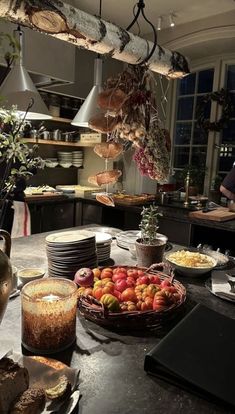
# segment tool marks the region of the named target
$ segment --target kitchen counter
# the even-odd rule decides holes
[[[144,357],[159,341],[170,328],[166,326],[164,330],[134,334],[130,331],[125,336],[100,327],[78,315],[77,322],[77,339],[76,344],[73,348],[53,356],[70,365],[81,369],[80,378],[80,391],[82,395],[79,405],[81,414],[140,414],[144,413],[153,414],[196,414],[200,413],[207,414],[228,414],[235,412],[202,399],[165,382],[147,375],[143,370]],[[19,268],[27,266],[47,267],[47,262],[45,250],[45,237],[46,233],[13,240],[12,253],[12,263]],[[195,279],[178,278],[187,288],[187,299],[184,312],[188,312],[196,303],[200,303],[235,319],[234,304],[215,297],[204,287],[205,277]],[[5,346],[21,353],[20,296],[10,300],[7,310],[0,328],[1,348]],[[135,265],[135,261],[131,258],[129,252],[116,246],[115,240],[112,245],[111,258],[118,264],[124,264]],[[177,359],[177,350],[173,349],[174,355]]]

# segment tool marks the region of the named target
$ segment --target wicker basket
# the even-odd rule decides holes
[[[150,310],[146,311],[137,311],[111,312],[100,302],[91,296],[81,296],[78,301],[78,308],[81,313],[86,318],[102,326],[117,330],[137,330],[156,329],[161,327],[172,320],[178,313],[186,299],[186,288],[178,281],[173,279],[173,285],[180,295],[180,299],[178,302],[174,303],[166,309],[161,311]],[[157,273],[162,280],[170,276],[158,271]],[[147,274],[157,274],[150,270]],[[125,268],[131,268],[128,266],[121,266]],[[143,270],[147,270],[144,268],[137,268]],[[112,268],[118,267],[116,265]]]

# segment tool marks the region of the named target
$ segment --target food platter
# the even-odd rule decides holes
[[[174,269],[180,274],[184,276],[197,277],[205,274],[209,272],[216,267],[217,261],[212,257],[198,252],[186,250],[182,250],[176,251],[170,253],[165,256],[165,258]]]
[[[71,394],[64,399],[63,398],[55,401],[47,401],[44,409],[41,414],[47,414],[61,412],[63,406],[63,414],[71,414],[71,403],[70,396],[74,401],[75,397],[74,392],[76,392],[76,404],[79,398],[78,386],[79,370],[71,368],[59,361],[52,359],[39,356],[30,356],[30,357],[21,355],[21,354],[14,353],[11,355],[8,354],[8,357],[13,359],[16,362],[28,369],[29,375],[29,386],[34,387],[46,389],[53,386],[61,377],[62,375],[66,376],[71,384],[72,388]]]

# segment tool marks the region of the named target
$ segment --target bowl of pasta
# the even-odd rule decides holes
[[[176,271],[181,274],[187,276],[199,276],[209,272],[216,267],[217,263],[216,259],[206,254],[197,251],[183,250],[179,250],[170,253],[164,257]]]

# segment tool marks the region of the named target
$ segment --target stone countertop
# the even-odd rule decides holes
[[[140,414],[144,413],[153,414],[196,414],[200,413],[207,414],[228,414],[235,412],[214,404],[174,386],[146,374],[143,368],[145,354],[154,347],[169,329],[169,327],[158,331],[120,334],[104,328],[84,319],[81,315],[77,317],[77,341],[74,347],[60,354],[53,355],[53,357],[61,360],[69,365],[80,369],[80,391],[82,395],[79,405],[79,413],[84,414]],[[12,252],[11,256],[13,264],[20,268],[27,266],[36,266],[47,267],[47,262],[45,250],[45,236],[49,233],[43,233],[13,240]],[[235,318],[234,304],[215,297],[205,288],[204,284],[207,277],[192,279],[182,277],[178,278],[185,286],[187,290],[187,298],[184,312],[188,311],[197,303],[201,303],[225,315]],[[10,300],[0,328],[1,347],[12,348],[17,352],[28,353],[21,349],[20,296]],[[130,256],[129,252],[118,247],[113,240],[111,256],[116,264],[124,264],[135,265],[135,261]],[[177,352],[175,348],[175,355],[177,359]]]

